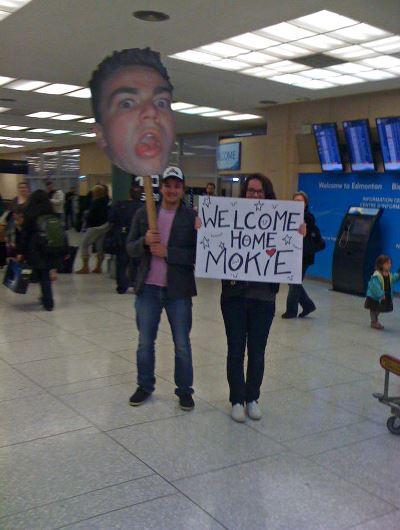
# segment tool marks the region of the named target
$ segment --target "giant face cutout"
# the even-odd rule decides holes
[[[172,96],[168,84],[158,72],[150,67],[138,66],[130,66],[121,69],[104,82],[101,93],[100,108],[101,123],[96,123],[94,128],[99,146],[104,150],[114,164],[130,174],[141,175],[148,175],[161,174],[168,164],[171,151],[175,136],[175,126],[173,114],[171,107]]]

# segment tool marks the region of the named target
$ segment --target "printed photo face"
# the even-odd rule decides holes
[[[167,83],[158,72],[151,68],[138,66],[132,66],[117,72],[103,84],[100,106],[101,123],[95,123],[95,129],[98,144],[107,154],[113,163],[128,173],[143,176],[148,175],[161,174],[167,166],[175,135],[175,126],[173,114],[171,107],[172,96]]]

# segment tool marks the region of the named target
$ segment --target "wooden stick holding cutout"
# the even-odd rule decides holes
[[[153,191],[152,178],[151,176],[143,176],[143,184],[145,193],[145,197],[147,214],[149,229],[157,231],[158,230],[156,205],[155,204]]]

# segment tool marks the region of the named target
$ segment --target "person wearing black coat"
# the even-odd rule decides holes
[[[299,191],[293,195],[293,200],[304,202],[304,221],[307,228],[307,232],[303,242],[302,280],[308,268],[315,263],[315,253],[322,248],[317,249],[316,242],[323,242],[319,229],[316,223],[314,215],[308,209],[309,203],[307,193]],[[298,317],[303,318],[316,310],[316,306],[307,293],[302,283],[300,284],[290,284],[286,304],[286,311],[282,314],[282,318],[287,319]],[[298,308],[299,304],[302,308],[302,312],[298,315]]]
[[[52,204],[48,198],[47,193],[43,190],[37,190],[30,195],[24,211],[24,219],[21,234],[20,241],[17,247],[17,261],[26,261],[32,268],[32,274],[38,279],[41,289],[41,302],[44,308],[48,311],[53,311],[54,305],[52,286],[52,281],[56,281],[57,275],[56,270],[61,265],[63,258],[63,254],[52,256],[46,255],[42,249],[39,230],[37,223],[38,218],[43,215],[55,215]]]

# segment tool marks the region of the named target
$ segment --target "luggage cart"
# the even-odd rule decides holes
[[[385,372],[384,393],[375,393],[372,395],[382,403],[390,407],[392,415],[387,419],[387,429],[393,434],[400,435],[400,396],[397,397],[389,396],[389,377],[390,373],[400,376],[400,360],[390,355],[383,355],[380,359],[380,363]]]

